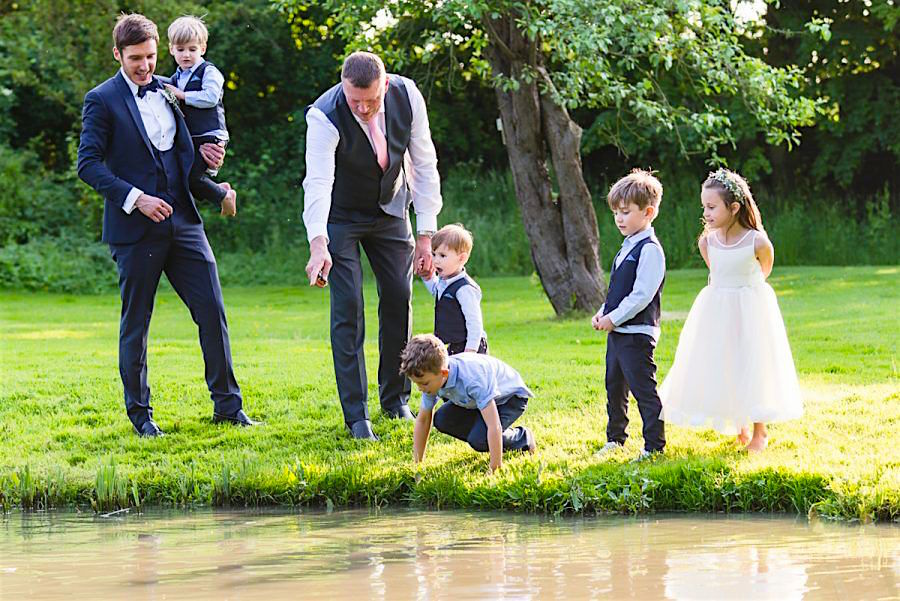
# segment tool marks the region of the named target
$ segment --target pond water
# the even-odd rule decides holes
[[[325,599],[329,601],[381,599],[507,599],[524,600],[565,599],[773,599],[897,599],[900,576],[900,527],[893,525],[845,525],[782,517],[682,516],[559,518],[493,513],[380,511],[331,512],[181,512],[101,517],[75,513],[15,514],[0,518],[0,599],[216,599]]]

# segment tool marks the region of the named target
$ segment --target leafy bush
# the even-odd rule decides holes
[[[218,261],[222,285],[303,285],[308,249],[302,218],[302,191],[297,178],[264,154],[257,164],[235,161],[224,174],[239,188],[239,212],[236,220],[222,218],[214,210],[204,209],[206,229]],[[887,191],[863,206],[864,218],[855,218],[832,202],[792,201],[779,210],[762,200],[764,224],[776,248],[776,265],[814,265],[897,264],[900,260],[896,217],[891,212]],[[28,221],[27,215],[45,214],[35,208],[1,204],[5,230],[13,241],[0,248],[0,287],[35,290],[88,293],[116,288],[117,274],[105,245],[85,235],[86,210],[71,208],[72,227],[51,227],[52,222]],[[531,251],[519,214],[510,172],[479,172],[472,166],[453,169],[442,184],[444,203],[438,225],[460,222],[474,233],[475,245],[468,267],[475,277],[532,274]],[[704,267],[695,243],[700,230],[700,208],[693,182],[678,183],[668,181],[661,213],[654,226],[665,248],[668,268]],[[599,223],[601,263],[605,271],[623,241],[604,202],[603,188],[593,194]],[[72,204],[70,189],[48,180],[33,186],[46,213],[64,212]],[[88,204],[95,212],[100,201],[94,196]],[[99,225],[89,228],[99,237]]]
[[[24,244],[10,244],[0,249],[0,287],[18,289],[74,293],[97,293],[115,288],[117,281],[117,272],[106,245],[82,237],[65,236],[36,238]]]

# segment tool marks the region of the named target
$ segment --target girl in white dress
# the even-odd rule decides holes
[[[659,390],[663,407],[662,418],[667,423],[698,427],[711,427],[724,434],[736,434],[739,442],[750,452],[761,452],[767,445],[766,423],[796,418],[803,414],[800,390],[783,321],[774,292],[766,281],[774,263],[774,249],[763,228],[760,215],[747,183],[740,175],[724,168],[709,174],[702,188],[701,199],[705,229],[698,243],[700,252],[710,271],[709,283],[696,298],[681,332],[673,365]]]

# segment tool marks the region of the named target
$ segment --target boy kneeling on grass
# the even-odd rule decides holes
[[[416,463],[423,460],[432,422],[432,413],[438,397],[446,401],[433,415],[434,428],[444,433],[466,442],[477,452],[490,452],[490,471],[495,471],[502,465],[502,450],[516,450],[534,453],[536,445],[532,432],[522,426],[511,428],[511,424],[522,415],[532,394],[516,370],[493,356],[466,352],[449,357],[444,342],[430,334],[413,336],[402,353],[400,371],[412,380],[422,392],[422,398],[414,429],[413,457]]]

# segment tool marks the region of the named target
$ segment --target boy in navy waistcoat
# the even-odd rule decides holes
[[[636,169],[612,186],[607,199],[617,226],[625,239],[612,264],[608,294],[605,303],[592,319],[594,329],[607,331],[606,378],[608,420],[606,445],[596,454],[602,456],[622,448],[626,440],[628,395],[629,389],[636,399],[643,423],[644,448],[639,455],[638,461],[662,452],[665,446],[664,424],[660,419],[661,403],[657,390],[654,350],[660,334],[660,302],[665,276],[665,255],[651,224],[657,215],[663,192],[662,184],[649,172]]]
[[[434,334],[448,346],[448,354],[453,355],[466,351],[487,354],[488,349],[480,304],[482,296],[480,286],[466,273],[465,266],[473,247],[473,235],[460,224],[451,224],[443,227],[431,237],[432,250],[435,273],[428,279],[423,278],[424,284],[435,299]]]
[[[211,62],[204,60],[208,38],[207,28],[201,19],[193,16],[183,16],[172,22],[167,31],[170,52],[178,66],[166,87],[182,104],[185,120],[196,148],[205,143],[213,143],[225,147],[229,139],[225,118],[223,101],[224,85],[224,76]],[[189,177],[192,195],[222,205],[222,215],[233,215],[236,211],[236,193],[228,183],[217,184],[211,177],[217,175],[217,169],[208,168],[203,160],[194,160]]]

